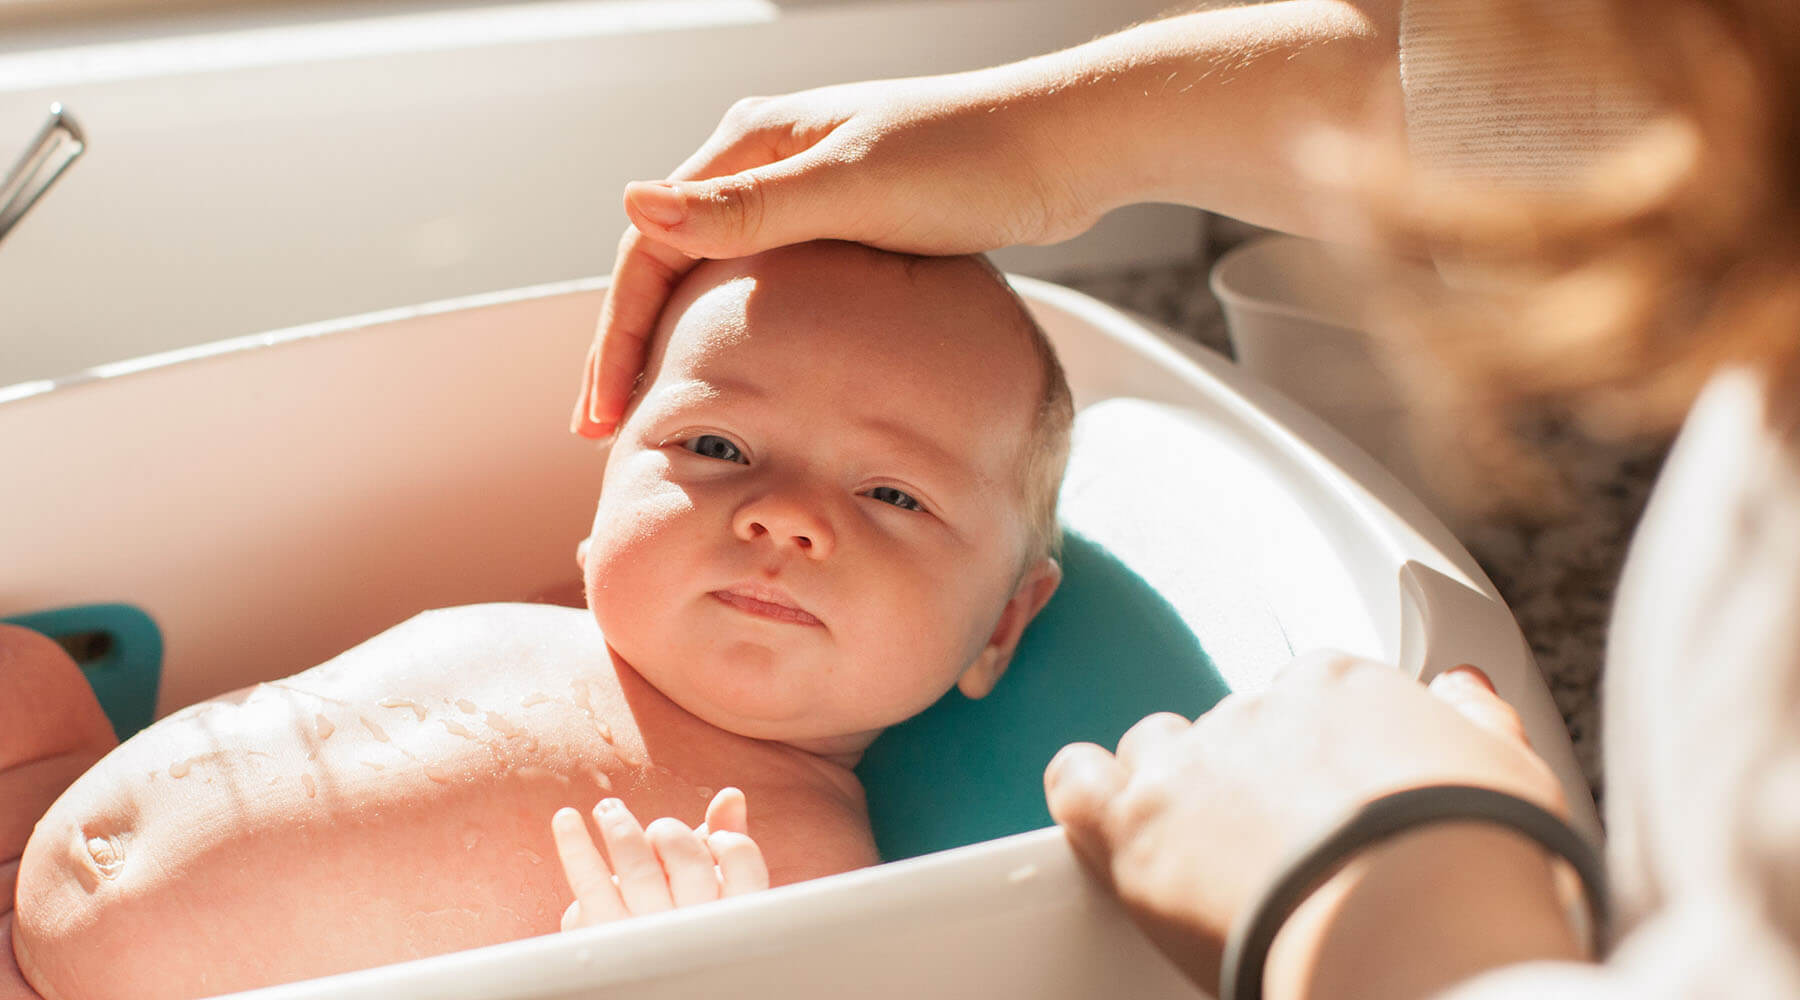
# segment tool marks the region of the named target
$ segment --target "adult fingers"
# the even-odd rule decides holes
[[[758,845],[747,835],[732,831],[714,831],[707,836],[706,845],[719,872],[720,896],[730,897],[769,888],[770,880],[766,862]]]
[[[852,166],[844,164],[815,146],[800,154],[761,166],[707,179],[629,183],[625,193],[626,211],[633,224],[650,239],[693,257],[732,258],[821,237],[858,238],[855,222],[868,208],[859,198],[866,177]]]
[[[674,289],[702,256],[739,256],[735,254],[685,253],[670,241],[647,238],[643,227],[632,225],[622,237],[612,277],[571,424],[571,431],[593,439],[613,432],[642,368],[646,344],[660,313]],[[773,163],[807,149],[838,125],[834,120],[805,130],[786,120],[777,128],[756,128],[742,125],[762,102],[750,98],[735,105],[706,143],[669,175],[668,182],[686,182],[737,174]],[[626,209],[635,221],[669,218],[668,209],[661,207],[654,183],[627,185]]]
[[[633,226],[621,238],[609,289],[601,310],[594,346],[590,348],[581,392],[571,424],[572,431],[588,438],[602,438],[614,432],[644,365],[647,344],[664,304],[696,262],[673,248],[649,239]]]
[[[724,787],[714,795],[707,808],[705,816],[705,828],[710,832],[722,831],[748,834],[747,813],[747,799],[742,791],[734,787]]]
[[[1109,846],[1106,841],[1104,817],[1108,806],[1126,785],[1129,774],[1116,758],[1094,743],[1077,743],[1063,747],[1047,766],[1045,777],[1046,800],[1051,816],[1064,830],[1077,854],[1094,873],[1104,879],[1110,879]]]
[[[684,823],[672,817],[663,817],[652,822],[645,832],[664,873],[673,905],[679,907],[716,900],[719,895],[719,880],[710,851],[699,835]]]
[[[594,809],[594,815],[618,882],[619,893],[627,909],[637,915],[668,910],[673,906],[667,879],[643,828],[619,799],[609,798],[601,801]]]
[[[1465,664],[1443,672],[1433,679],[1428,686],[1431,693],[1448,703],[1473,722],[1485,729],[1529,747],[1529,741],[1521,719],[1514,708],[1497,694],[1490,679],[1478,668]]]
[[[1190,720],[1173,713],[1161,712],[1147,716],[1131,727],[1120,739],[1117,750],[1117,760],[1128,771],[1135,771],[1146,757],[1152,756],[1179,738],[1190,726]]]
[[[564,915],[564,929],[570,928],[571,913],[579,914],[574,918],[583,923],[597,923],[626,916],[627,911],[612,878],[612,871],[598,850],[580,813],[576,809],[564,807],[552,816],[553,840],[567,881],[575,898],[575,904]]]

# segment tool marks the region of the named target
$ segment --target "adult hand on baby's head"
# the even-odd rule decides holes
[[[673,817],[662,817],[644,828],[618,798],[604,799],[592,809],[606,852],[604,858],[580,813],[572,808],[561,808],[552,818],[552,831],[559,858],[575,899],[565,911],[561,924],[563,930],[687,906],[768,888],[769,872],[758,845],[748,836],[746,799],[737,788],[724,788],[711,799],[703,825],[695,830]]]
[[[937,255],[980,252],[1014,244],[1048,242],[1072,236],[1090,226],[1102,209],[1065,156],[1057,155],[1051,112],[1029,93],[1031,82],[1011,67],[975,73],[843,85],[735,103],[706,143],[663,182],[633,183],[624,194],[631,223],[621,240],[608,294],[587,363],[571,430],[593,438],[612,433],[643,364],[646,343],[667,299],[698,258],[733,258],[812,239],[841,238],[895,251]]]
[[[1321,655],[1295,660],[1263,695],[1229,696],[1194,723],[1169,713],[1147,717],[1121,738],[1116,757],[1093,744],[1073,744],[1056,755],[1045,773],[1049,809],[1086,866],[1116,891],[1146,933],[1205,989],[1216,988],[1222,946],[1233,920],[1266,885],[1292,850],[1358,806],[1391,792],[1438,784],[1482,785],[1525,797],[1559,813],[1565,811],[1560,786],[1545,763],[1530,750],[1517,716],[1472,667],[1449,671],[1425,689],[1390,666],[1341,655]]]

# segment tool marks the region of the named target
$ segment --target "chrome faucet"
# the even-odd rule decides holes
[[[0,241],[4,238],[86,148],[84,132],[59,102],[51,105],[48,119],[20,158],[0,183]]]

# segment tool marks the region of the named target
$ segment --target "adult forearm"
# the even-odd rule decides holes
[[[1396,839],[1359,860],[1311,898],[1282,930],[1270,955],[1266,995],[1284,1000],[1337,997],[1425,998],[1489,969],[1532,959],[1581,959],[1581,947],[1565,915],[1545,852],[1525,838],[1501,829],[1471,824],[1446,824]]]
[[[1276,3],[1202,10],[1150,22],[1073,48],[990,71],[990,83],[1039,108],[1031,134],[1036,156],[1062,166],[1054,175],[1068,178],[1083,200],[1100,210],[1140,201],[1167,201],[1194,205],[1275,228],[1319,236],[1335,236],[1333,201],[1342,196],[1300,163],[1299,142],[1310,133],[1332,128],[1371,140],[1399,141],[1404,129],[1397,60],[1398,0],[1288,0]]]

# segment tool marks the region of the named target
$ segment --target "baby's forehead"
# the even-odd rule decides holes
[[[908,268],[897,255],[813,254],[813,259],[760,268],[740,262],[711,262],[712,274],[696,274],[659,325],[652,368],[682,378],[747,369],[785,382],[792,391],[840,389],[849,384],[873,392],[934,398],[940,405],[989,411],[994,403],[1034,396],[1041,374],[1029,324],[1016,300],[994,274],[969,261],[928,261]]]

